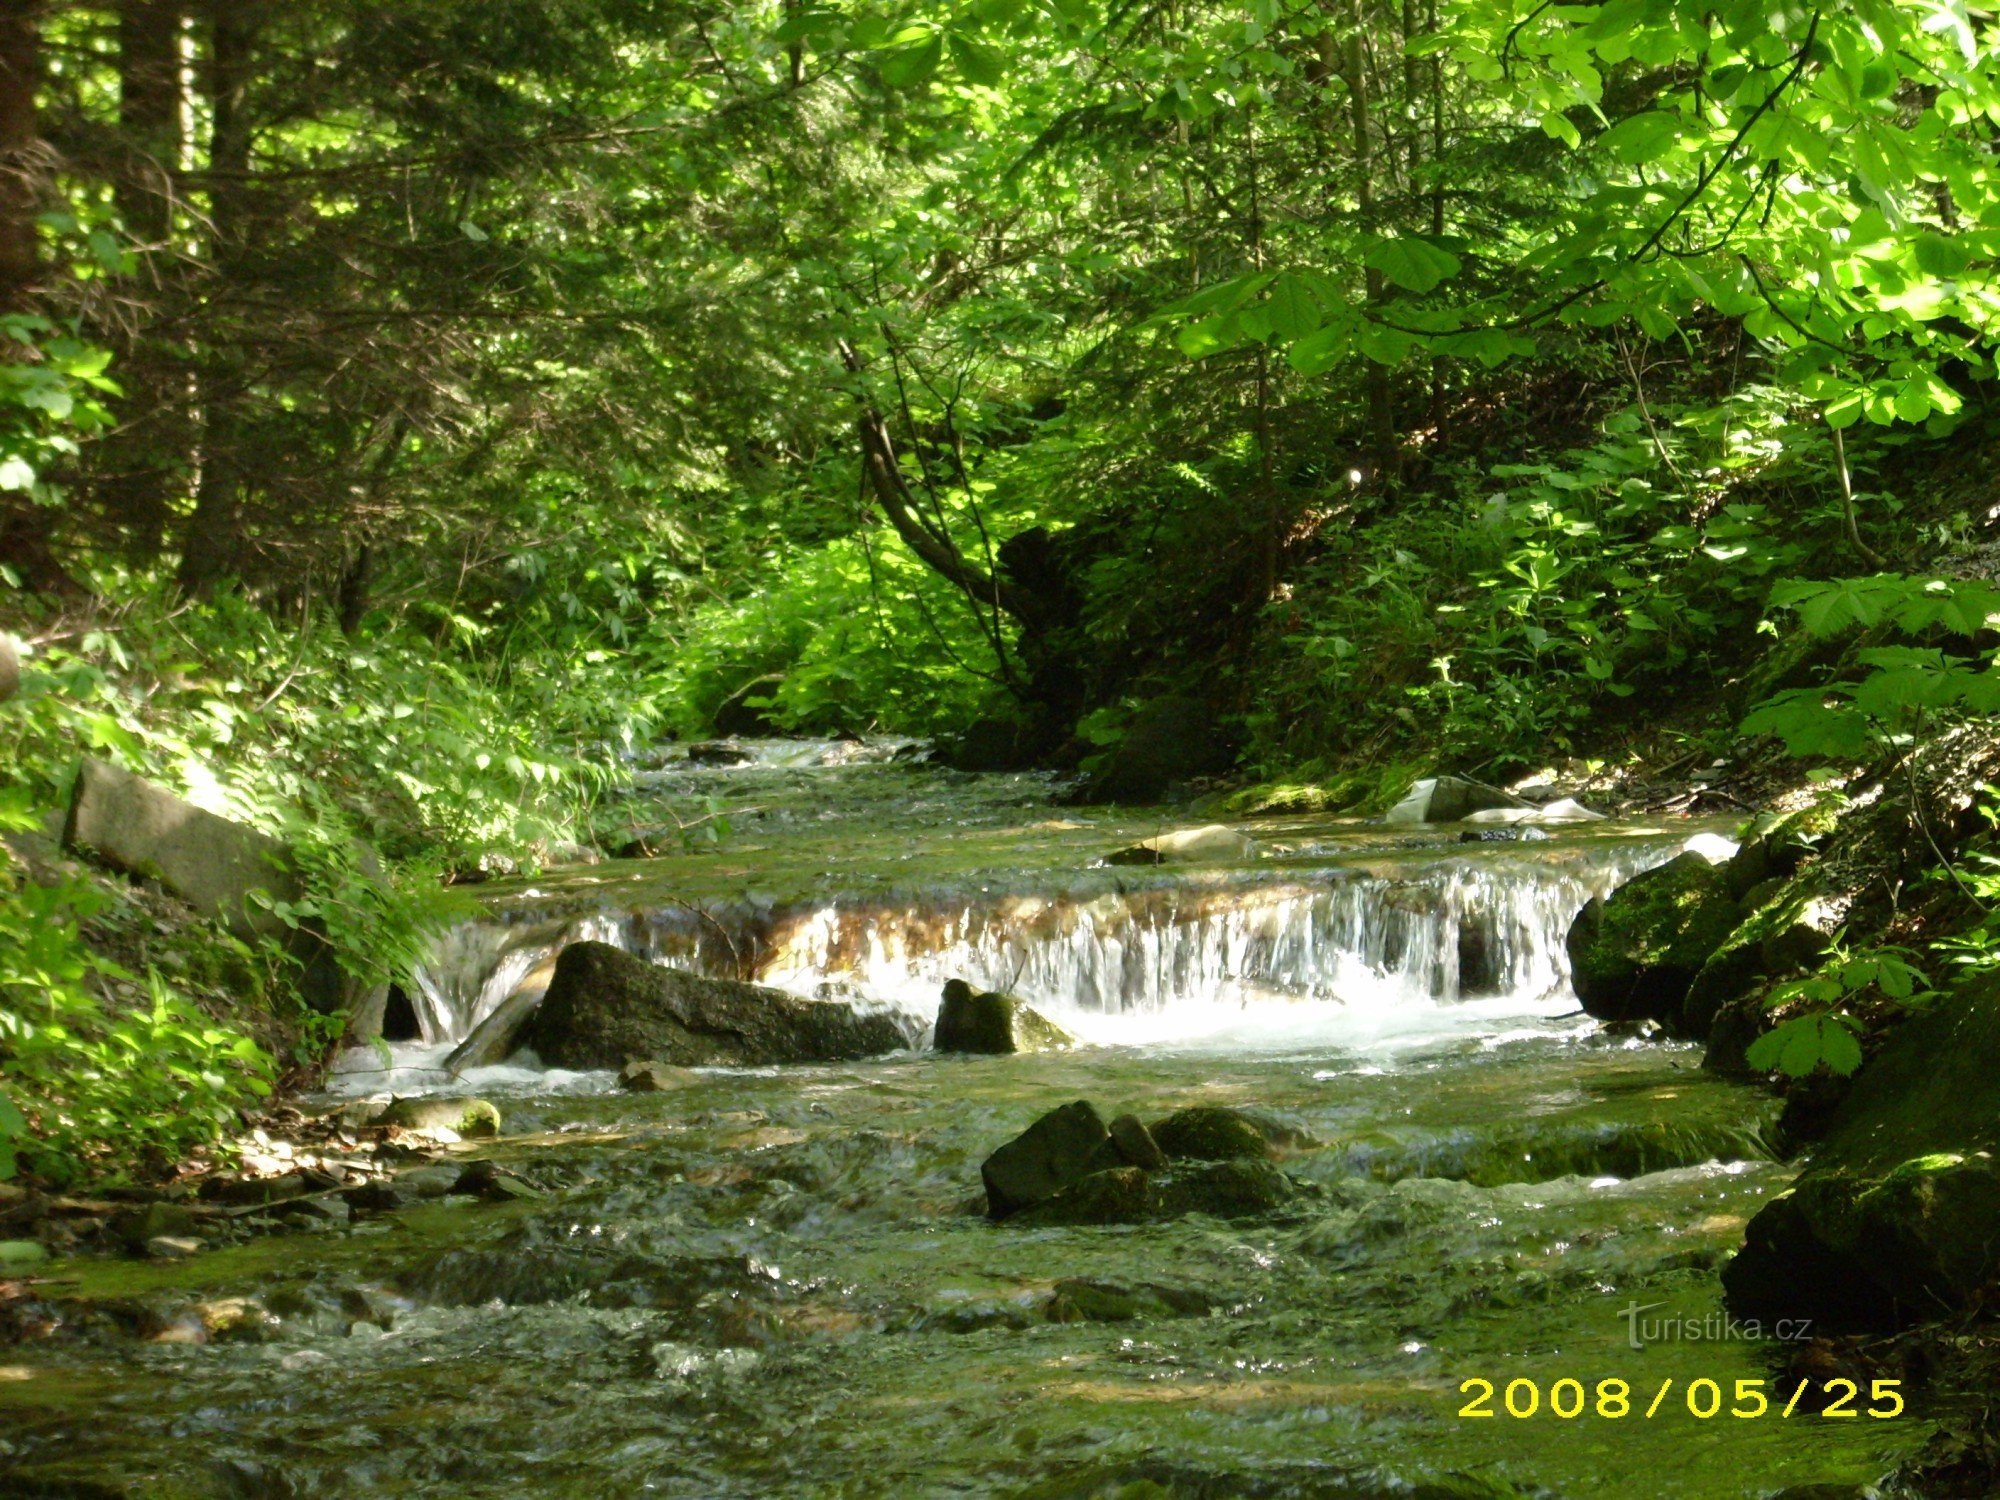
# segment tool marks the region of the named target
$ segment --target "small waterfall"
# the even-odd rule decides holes
[[[1117,1016],[1290,1002],[1332,1002],[1368,1012],[1499,996],[1534,1004],[1567,994],[1566,931],[1583,904],[1680,851],[1682,839],[1598,839],[1582,849],[1513,848],[1441,853],[1416,861],[1122,880],[1100,871],[1059,893],[936,892],[901,901],[838,900],[815,906],[700,908],[679,902],[550,917],[467,923],[449,933],[417,982],[425,1041],[454,1041],[511,994],[539,982],[563,944],[587,938],[609,942],[658,962],[768,983],[806,994],[832,989],[897,1005],[928,1018],[943,980],[954,976],[1015,993],[1059,1014]]]

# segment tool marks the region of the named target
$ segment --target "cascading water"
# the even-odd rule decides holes
[[[1107,870],[1071,876],[1058,891],[1010,892],[946,887],[913,896],[790,903],[655,901],[564,912],[526,902],[499,920],[464,924],[446,936],[418,978],[419,1016],[428,1043],[455,1041],[524,985],[546,984],[549,962],[564,944],[586,938],[610,942],[654,961],[764,982],[805,994],[838,992],[930,1019],[942,981],[953,976],[1023,996],[1093,1039],[1158,1039],[1209,1032],[1245,1012],[1336,1006],[1351,1023],[1474,999],[1503,998],[1523,1008],[1568,1002],[1565,932],[1582,905],[1680,850],[1684,841],[1650,834],[1577,843],[1483,846],[1397,858],[1275,860],[1268,866],[1119,878]]]

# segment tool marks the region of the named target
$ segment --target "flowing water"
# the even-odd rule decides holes
[[[1774,1380],[1779,1346],[1719,1332],[1716,1269],[1789,1170],[1765,1158],[1766,1098],[1699,1073],[1697,1050],[1611,1039],[1575,1011],[1561,937],[1583,901],[1682,849],[1700,825],[1595,825],[1531,843],[1458,844],[1457,833],[1307,817],[1252,822],[1260,853],[1229,865],[1144,868],[1095,863],[1157,823],[1054,807],[1036,777],[962,777],[850,749],[787,745],[732,769],[668,768],[646,779],[632,813],[728,831],[671,856],[558,872],[489,888],[486,915],[443,940],[416,997],[424,1036],[336,1076],[337,1092],[475,1090],[501,1104],[507,1137],[478,1145],[547,1193],[502,1207],[451,1199],[344,1229],[267,1238],[175,1263],[75,1259],[57,1266],[66,1333],[0,1352],[0,1494],[400,1496],[998,1496],[1769,1495],[1793,1483],[1872,1481],[1926,1436],[1920,1405],[1894,1420],[1763,1416],[1736,1383]],[[857,1065],[712,1071],[671,1094],[622,1095],[606,1075],[547,1073],[516,1060],[451,1080],[444,1057],[507,996],[544,980],[554,950],[581,935],[675,962],[895,1009],[920,1045],[940,979],[957,974],[1028,996],[1087,1043],[1064,1054],[968,1060],[913,1051]],[[979,1161],[1045,1110],[1078,1098],[1150,1119],[1198,1102],[1253,1110],[1306,1192],[1279,1218],[1082,1229],[991,1225],[980,1212]],[[135,1339],[189,1301],[245,1296],[269,1309],[252,1338],[195,1343]],[[1468,1379],[1493,1381],[1492,1417],[1461,1416]],[[1686,1392],[1716,1381],[1720,1413],[1691,1415]]]

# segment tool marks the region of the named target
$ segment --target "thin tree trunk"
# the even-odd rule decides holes
[[[181,114],[179,38],[182,15],[180,0],[123,0],[119,15],[119,116],[122,158],[115,188],[117,205],[129,233],[145,248],[158,248],[166,239],[170,229],[174,174],[181,152]]]
[[[38,274],[37,215],[46,168],[38,121],[36,97],[41,78],[40,5],[33,0],[0,0],[0,311],[23,311],[31,305]]]
[[[1378,229],[1373,177],[1374,168],[1361,0],[1350,0],[1347,81],[1349,91],[1356,178],[1357,216],[1364,235],[1374,235]],[[1386,366],[1370,360],[1366,362],[1365,381],[1369,429],[1378,481],[1392,486],[1398,477],[1400,446],[1397,438],[1390,371]],[[1385,301],[1386,288],[1381,271],[1369,266],[1365,274],[1366,297],[1371,308]]]
[[[251,76],[252,48],[258,21],[239,0],[207,0],[210,55],[205,76],[212,120],[209,162],[213,183],[209,207],[212,236],[210,256],[212,273],[226,283],[239,271],[245,226],[251,133],[242,98]],[[225,365],[212,364],[201,375],[204,426],[197,500],[183,532],[178,582],[183,591],[198,596],[210,593],[242,563],[242,485],[238,446],[236,374]]]
[[[172,233],[175,180],[182,153],[181,0],[122,0],[118,18],[120,151],[114,183],[115,200],[128,235],[148,258],[165,250]],[[187,373],[163,339],[143,319],[117,360],[123,395],[120,427],[96,446],[93,465],[105,511],[129,529],[134,550],[142,555],[156,552],[171,520],[170,494],[175,475],[191,467],[194,442],[186,424]]]

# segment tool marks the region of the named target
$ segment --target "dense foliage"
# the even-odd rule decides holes
[[[1655,0],[1257,0],[1242,6],[659,0],[47,0],[0,21],[0,598],[33,652],[28,693],[0,719],[10,785],[49,807],[78,752],[105,752],[319,852],[312,916],[355,935],[361,963],[393,971],[423,922],[423,901],[360,876],[365,841],[427,889],[427,874],[607,836],[600,799],[650,740],[703,733],[733,697],[781,729],[947,733],[998,720],[1019,757],[1094,765],[1153,700],[1190,697],[1250,770],[1386,786],[1383,769],[1441,765],[1495,775],[1615,749],[1662,698],[1701,704],[1714,748],[1744,729],[1836,766],[1892,748],[1926,722],[1991,711],[1990,589],[1932,579],[1939,558],[1976,557],[1993,516],[1953,466],[1984,451],[2000,197],[1988,160],[2000,103],[2000,46],[1986,17],[1952,0],[1763,5]],[[1872,632],[1860,657],[1817,650],[1848,627]]]

